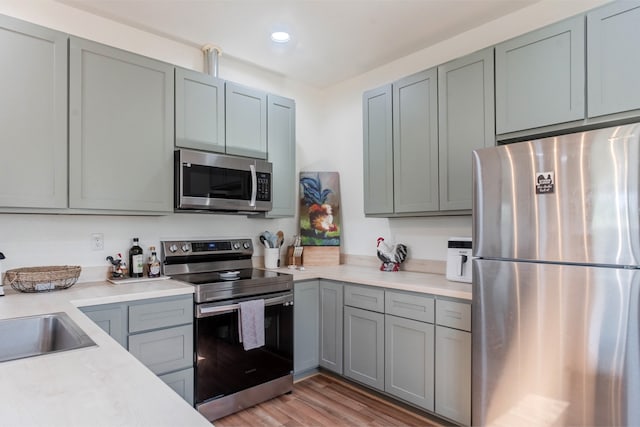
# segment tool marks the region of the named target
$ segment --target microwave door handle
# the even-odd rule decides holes
[[[249,205],[249,206],[254,207],[255,207],[256,203],[257,193],[257,177],[256,168],[254,164],[251,164],[250,166],[252,183],[251,198]]]

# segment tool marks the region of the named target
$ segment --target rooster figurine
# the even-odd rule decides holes
[[[398,271],[401,263],[404,262],[407,256],[407,246],[403,244],[396,244],[392,247],[385,243],[384,238],[380,237],[377,240],[377,256],[382,262],[380,269],[382,271]]]

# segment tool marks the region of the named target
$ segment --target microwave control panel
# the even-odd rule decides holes
[[[263,173],[257,172],[257,193],[256,200],[261,201],[271,201],[271,175],[268,173]]]

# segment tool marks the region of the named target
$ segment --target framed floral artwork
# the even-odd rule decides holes
[[[340,195],[339,172],[300,172],[300,229],[301,245],[306,246],[339,246],[341,233],[340,210]]]

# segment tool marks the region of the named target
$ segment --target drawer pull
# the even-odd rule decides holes
[[[421,305],[414,304],[396,301],[393,301],[393,306],[397,308],[407,309],[408,310],[424,312],[426,311],[426,307]]]
[[[379,300],[375,297],[372,297],[367,295],[359,294],[352,294],[353,299],[359,299],[376,303]]]
[[[459,320],[462,319],[462,313],[457,311],[449,310],[445,309],[444,312],[445,312],[445,316],[457,319]]]

